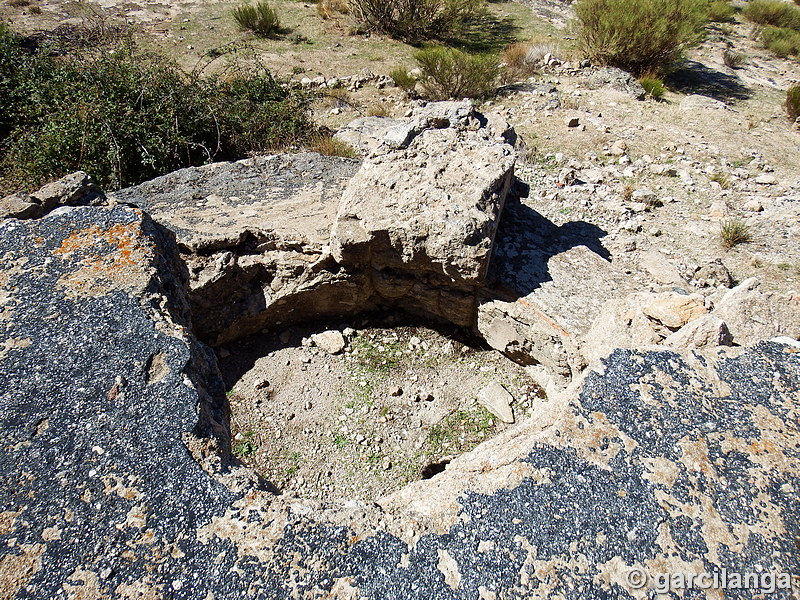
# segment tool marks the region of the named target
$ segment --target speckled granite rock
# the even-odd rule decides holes
[[[211,354],[187,332],[182,277],[170,237],[135,209],[76,208],[33,222],[10,221],[0,227],[2,331],[0,399],[0,598],[213,598],[218,599],[277,598],[652,598],[654,591],[632,590],[626,581],[630,568],[642,567],[650,574],[705,571],[799,573],[800,469],[800,351],[789,345],[765,342],[748,349],[728,348],[699,353],[617,351],[561,395],[541,404],[534,417],[452,462],[441,475],[414,484],[374,505],[323,506],[294,498],[275,497],[255,486],[224,485],[226,428],[219,377]],[[728,590],[725,598],[756,598],[753,590]],[[698,590],[666,597],[723,597]],[[789,599],[793,592],[781,589],[769,597]],[[216,461],[212,439],[223,457]]]
[[[117,593],[181,577],[187,565],[163,563],[170,555],[177,557],[182,538],[199,522],[205,522],[232,497],[202,469],[186,449],[189,444],[211,471],[221,465],[216,451],[202,456],[203,449],[227,445],[224,393],[212,351],[196,343],[187,330],[188,312],[180,263],[172,240],[141,212],[121,207],[113,209],[85,208],[59,211],[39,221],[6,221],[0,228],[1,338],[0,429],[3,445],[0,462],[1,597],[51,598],[71,596],[72,587],[92,598],[103,598],[101,590],[117,589]]]

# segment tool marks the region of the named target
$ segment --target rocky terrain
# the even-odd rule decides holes
[[[361,156],[355,160],[307,153],[260,156],[175,172],[131,188],[104,194],[84,172],[3,200],[0,230],[0,432],[0,598],[547,598],[762,597],[765,589],[658,590],[658,577],[668,573],[789,574],[769,597],[799,598],[800,306],[800,133],[781,115],[778,92],[796,75],[796,63],[765,56],[737,24],[724,41],[712,35],[696,52],[662,103],[646,99],[639,83],[620,71],[593,67],[554,53],[539,75],[510,86],[487,104],[409,102],[380,74],[347,80],[353,101],[318,111]],[[569,14],[565,3],[535,1],[532,13],[560,28]],[[725,249],[720,228],[735,219],[749,227],[751,241]],[[742,69],[730,70],[717,59],[730,39],[752,57]],[[313,87],[351,72],[303,73]],[[357,106],[383,103],[391,116],[364,117]],[[165,20],[179,5],[149,8]]]

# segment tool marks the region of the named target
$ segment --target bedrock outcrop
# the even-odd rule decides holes
[[[273,495],[255,480],[233,476],[227,462],[223,387],[212,353],[187,330],[188,303],[176,247],[170,235],[139,210],[120,207],[62,209],[38,221],[7,220],[0,228],[0,326],[2,377],[0,381],[0,598],[215,598],[219,600],[253,598],[641,598],[655,595],[654,587],[663,573],[797,573],[799,454],[800,349],[793,340],[763,342],[751,348],[719,348],[684,352],[619,350],[587,370],[566,391],[543,400],[531,418],[450,463],[442,473],[373,504],[328,505]],[[652,578],[648,588],[632,589],[628,573],[640,568]],[[752,598],[753,590],[731,589],[725,597]],[[778,588],[771,597],[792,599],[792,589]]]

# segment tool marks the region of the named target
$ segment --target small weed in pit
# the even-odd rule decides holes
[[[426,443],[429,452],[432,456],[469,451],[482,441],[495,433],[496,427],[493,415],[481,406],[470,409],[457,411],[448,416],[440,423],[433,426],[429,429]]]
[[[745,223],[737,219],[732,219],[723,222],[721,226],[721,239],[723,248],[730,249],[739,244],[751,242],[752,236],[750,229]]]
[[[544,155],[538,154],[534,152],[532,157],[532,161],[542,168],[553,168],[557,166],[557,162],[555,156],[551,154]]]
[[[303,461],[302,456],[299,452],[295,451],[290,453],[287,457],[287,461],[291,464],[285,469],[285,474],[288,476],[293,476],[298,472],[300,464]]]
[[[729,177],[722,173],[717,173],[710,176],[710,181],[718,183],[722,189],[729,189],[731,184]]]
[[[395,368],[399,366],[402,361],[403,353],[399,340],[385,340],[379,343],[365,336],[360,336],[352,342],[352,353],[357,365],[369,374],[385,375]]]
[[[336,447],[340,449],[344,447],[349,444],[349,440],[347,436],[341,433],[336,433],[333,439],[333,443]]]
[[[257,445],[251,440],[255,434],[253,431],[248,431],[245,435],[245,439],[239,441],[234,445],[232,450],[234,455],[238,458],[242,458],[252,456],[257,451]]]
[[[779,270],[786,271],[790,270],[791,268],[791,264],[787,263],[779,263],[777,266]]]

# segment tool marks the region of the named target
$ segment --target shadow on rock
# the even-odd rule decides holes
[[[574,221],[557,225],[536,211],[520,202],[520,197],[526,197],[528,192],[527,186],[517,181],[505,205],[503,217],[497,234],[490,272],[489,288],[499,299],[510,300],[524,297],[539,288],[545,283],[553,280],[548,265],[551,258],[579,246],[584,246],[606,261],[611,262],[611,254],[603,245],[601,239],[607,235],[606,231],[596,225],[583,221]]]
[[[486,13],[475,17],[464,24],[458,36],[448,41],[454,46],[468,52],[498,52],[507,45],[516,41],[520,27],[515,24],[514,20],[508,17],[499,17]]]
[[[684,94],[695,94],[707,96],[723,102],[731,102],[745,100],[752,96],[752,91],[744,85],[738,77],[718,71],[696,61],[687,60],[682,62],[675,71],[668,76],[665,82],[671,89]]]

